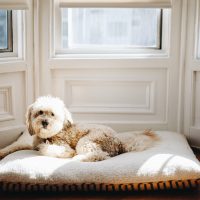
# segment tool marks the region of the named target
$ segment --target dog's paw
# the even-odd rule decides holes
[[[84,155],[76,155],[71,159],[74,161],[82,161],[87,157]]]
[[[37,147],[40,153],[45,156],[48,156],[60,158],[70,158],[74,156],[75,155],[75,151],[71,149],[72,150],[70,150],[63,146],[60,146],[53,144],[54,145],[43,143],[41,144]]]
[[[64,152],[58,155],[57,157],[60,158],[71,158],[75,156],[75,151],[70,151],[72,152]]]
[[[92,153],[83,154],[79,155],[75,155],[77,156],[73,157],[73,160],[77,161],[86,162],[95,162],[105,160],[110,158],[111,157],[107,154],[109,153],[103,152],[99,153],[95,153],[92,152]]]

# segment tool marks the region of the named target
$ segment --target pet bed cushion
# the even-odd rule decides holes
[[[92,190],[99,191],[124,191],[169,189],[173,188],[174,189],[197,188],[200,182],[200,164],[190,148],[184,136],[175,132],[159,131],[157,133],[161,140],[153,147],[147,150],[140,152],[131,152],[119,155],[110,159],[98,162],[82,162],[71,159],[64,159],[42,156],[37,151],[25,150],[16,152],[9,155],[0,161],[0,190],[7,191],[36,191],[40,190],[55,191],[78,191],[76,190],[88,191]]]

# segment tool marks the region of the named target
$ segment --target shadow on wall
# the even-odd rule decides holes
[[[21,133],[26,129],[25,124],[23,128],[23,126],[12,130],[3,130],[3,128],[0,132],[0,149],[1,149],[7,146],[17,140]]]

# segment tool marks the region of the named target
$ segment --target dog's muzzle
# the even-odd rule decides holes
[[[42,124],[45,129],[48,125],[49,124],[47,120],[43,120],[42,123]]]

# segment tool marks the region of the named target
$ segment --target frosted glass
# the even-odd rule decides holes
[[[68,9],[63,7],[62,12],[62,48],[85,47],[108,47],[110,46],[115,48],[122,47],[137,47],[135,48],[145,47],[160,48],[160,31],[161,9],[147,9],[125,8],[72,8]]]
[[[7,38],[8,40],[7,35],[7,10],[0,10],[0,49],[7,49],[8,47],[8,46],[7,43],[8,45]]]

